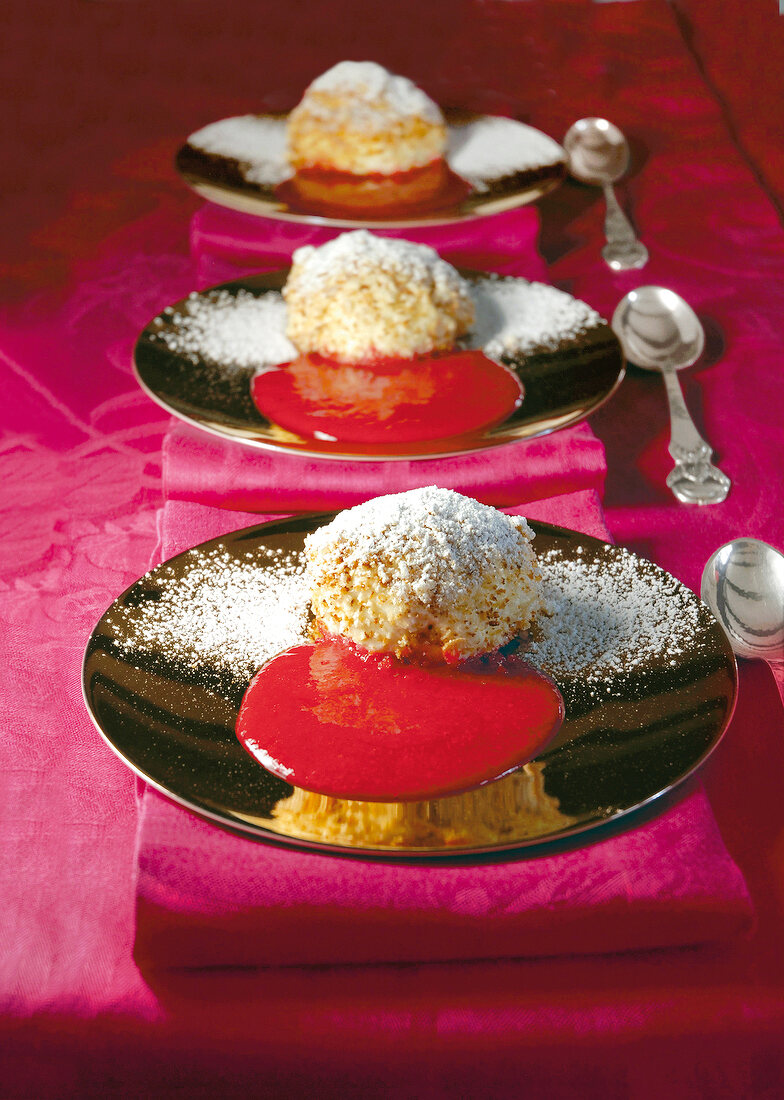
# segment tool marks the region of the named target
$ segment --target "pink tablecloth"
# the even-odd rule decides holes
[[[127,363],[135,333],[153,312],[198,284],[188,251],[190,217],[198,205],[171,175],[171,153],[184,134],[215,118],[254,109],[286,107],[313,74],[351,51],[408,72],[444,101],[517,114],[557,136],[582,114],[608,114],[632,135],[636,167],[619,189],[652,252],[644,272],[613,276],[598,259],[603,211],[596,191],[569,183],[541,203],[541,249],[552,279],[608,314],[625,289],[646,281],[670,284],[698,308],[709,332],[706,358],[685,380],[687,398],[735,486],[725,506],[695,510],[673,504],[662,484],[667,467],[665,409],[658,379],[631,373],[612,402],[591,420],[609,456],[605,511],[611,533],[696,586],[707,553],[740,530],[784,546],[780,485],[782,404],[780,377],[784,235],[777,211],[742,155],[664,0],[592,5],[585,0],[456,0],[447,7],[406,0],[376,5],[372,21],[347,0],[305,5],[298,21],[283,6],[238,0],[218,22],[212,7],[185,0],[107,4],[33,1],[10,9],[7,37],[18,129],[3,146],[13,152],[5,234],[10,265],[0,349],[4,370],[2,632],[8,690],[1,697],[0,1080],[8,1097],[207,1096],[229,1089],[287,1095],[508,1095],[522,1088],[561,1097],[750,1096],[771,1100],[783,1093],[784,977],[780,938],[784,893],[780,776],[784,773],[784,725],[772,679],[764,666],[744,666],[736,719],[702,776],[724,842],[749,886],[759,920],[754,936],[711,948],[664,950],[620,956],[450,964],[143,975],[132,960],[137,792],[134,778],[108,751],[86,719],[78,687],[82,647],[95,618],[155,555],[164,417],[135,387]]]

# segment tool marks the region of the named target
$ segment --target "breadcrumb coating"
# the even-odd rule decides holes
[[[372,500],[339,514],[333,521],[307,537],[305,544],[305,577],[311,591],[311,608],[320,632],[345,638],[369,651],[452,662],[496,650],[527,630],[545,608],[541,593],[541,574],[531,544],[534,535],[524,518],[508,515],[452,491],[431,486]]]
[[[429,246],[378,237],[364,230],[343,234],[317,249],[309,245],[294,251],[292,267],[283,293],[288,311],[287,336],[302,353],[315,352],[342,362],[362,363],[385,357],[411,358],[453,348],[457,340],[469,330],[476,315],[468,283]]]

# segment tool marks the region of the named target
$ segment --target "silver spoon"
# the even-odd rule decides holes
[[[766,543],[752,538],[737,538],[721,547],[709,559],[702,574],[701,597],[725,629],[735,654],[745,658],[761,658],[770,665],[783,703],[784,699],[784,555]]]
[[[672,290],[656,286],[642,286],[628,293],[617,306],[611,324],[628,360],[640,367],[661,372],[664,379],[669,402],[671,429],[669,452],[676,464],[665,481],[676,498],[685,503],[705,505],[722,502],[729,494],[731,480],[711,463],[712,449],[698,432],[688,412],[676,372],[693,364],[704,349],[704,331],[698,317],[687,303]]]
[[[649,259],[648,249],[636,238],[633,228],[618,203],[612,184],[623,176],[628,168],[630,156],[627,142],[622,132],[606,119],[589,117],[576,121],[565,134],[564,143],[570,173],[582,182],[603,187],[606,205],[605,234],[607,243],[602,250],[602,257],[613,270],[624,270],[643,267]]]

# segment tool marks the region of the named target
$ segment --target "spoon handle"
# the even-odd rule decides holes
[[[711,463],[712,449],[698,432],[688,411],[676,372],[672,369],[662,369],[669,403],[671,430],[669,453],[676,463],[666,481],[676,498],[685,503],[708,504],[722,502],[728,495],[731,485],[730,479]]]
[[[606,244],[602,251],[602,255],[606,263],[615,270],[625,270],[643,267],[648,262],[649,254],[647,248],[637,239],[631,224],[619,205],[612,185],[608,182],[603,185],[606,206],[605,229]]]

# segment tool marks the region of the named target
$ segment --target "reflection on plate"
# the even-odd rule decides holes
[[[567,331],[555,346],[544,343],[523,354],[494,350],[492,344],[494,318],[492,296],[486,292],[485,319],[479,324],[488,354],[515,371],[524,388],[524,401],[503,424],[456,439],[438,439],[406,443],[347,443],[325,438],[307,438],[285,431],[264,418],[251,399],[251,381],[260,364],[250,362],[247,355],[229,363],[218,356],[205,359],[197,350],[184,349],[176,337],[179,320],[202,302],[215,302],[215,295],[224,294],[227,301],[254,297],[271,306],[277,304],[288,270],[248,276],[187,298],[166,309],[146,326],[137,342],[133,358],[138,379],[150,397],[179,418],[198,427],[252,446],[302,453],[322,457],[366,459],[409,459],[470,453],[548,433],[580,422],[608,399],[623,379],[624,361],[618,341],[608,324],[599,321],[577,336]],[[499,280],[491,275],[463,272],[479,295],[488,287],[500,287],[523,280]],[[285,359],[285,346],[278,354]]]
[[[234,735],[239,703],[256,666],[302,636],[307,598],[297,566],[305,535],[332,516],[309,516],[247,528],[182,554],[148,573],[116,600],[97,625],[87,646],[83,671],[86,703],[98,728],[114,750],[134,771],[171,798],[222,824],[264,839],[334,851],[421,858],[529,847],[583,833],[651,802],[690,775],[716,746],[731,716],[736,693],[736,665],[724,632],[694,594],[652,563],[589,537],[533,521],[536,546],[556,609],[552,626],[528,657],[554,678],[564,698],[567,718],[554,741],[540,757],[506,778],[468,793],[419,803],[375,803],[339,800],[293,788],[254,762]]]
[[[407,228],[452,223],[509,210],[534,201],[557,186],[565,176],[564,150],[543,132],[512,119],[447,111],[448,137],[447,161],[453,173],[471,185],[467,194],[441,208],[391,216],[353,215],[328,216],[294,207],[277,191],[290,175],[285,155],[285,115],[242,116],[214,123],[191,135],[176,155],[175,165],[183,180],[202,197],[226,207],[265,217],[343,227]]]

